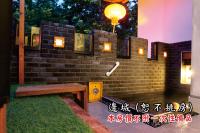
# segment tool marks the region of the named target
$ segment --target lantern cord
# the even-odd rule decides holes
[[[113,33],[115,33],[115,25],[113,25]]]

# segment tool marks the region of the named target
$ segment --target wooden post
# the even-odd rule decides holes
[[[4,104],[3,107],[0,108],[0,133],[6,133],[6,104]]]
[[[19,84],[22,85],[24,84],[24,24],[25,18],[24,20],[25,14],[24,10],[25,0],[20,0],[20,13],[19,28]]]

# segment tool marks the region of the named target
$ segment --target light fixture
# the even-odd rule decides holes
[[[181,84],[191,84],[191,80],[192,74],[191,65],[182,65],[181,70]]]
[[[176,102],[174,102],[172,103],[175,110],[178,111],[180,107],[180,104]]]
[[[106,52],[111,52],[112,47],[111,49],[112,46],[112,43],[108,42],[105,42],[103,45],[103,51]]]
[[[139,48],[138,51],[139,56],[140,55],[144,55],[144,49],[143,48]]]
[[[111,23],[113,26],[113,34],[115,30],[115,26],[119,24],[118,21],[123,18],[124,18],[126,14],[126,10],[124,6],[120,4],[118,4],[114,3],[116,4],[111,4],[106,7],[104,11],[105,16],[109,19],[111,19]]]
[[[65,40],[64,42],[64,37],[60,37],[56,36],[54,38],[54,47],[63,48],[64,48]]]
[[[163,57],[166,58],[167,58],[167,52],[165,50],[163,53]]]
[[[127,3],[129,1],[127,0],[103,0],[107,2],[117,3],[122,2],[123,3]]]
[[[181,84],[191,84],[192,72],[191,57],[191,51],[183,51],[181,57]]]

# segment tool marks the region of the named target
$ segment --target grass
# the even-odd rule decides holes
[[[15,98],[9,103],[8,108],[7,117],[7,121],[8,133],[92,133],[92,130],[81,120],[77,117],[75,115],[71,110],[62,100],[59,96],[53,95],[48,96],[27,97],[21,98]],[[17,86],[13,87],[14,88]]]

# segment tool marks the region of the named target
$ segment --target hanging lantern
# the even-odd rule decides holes
[[[103,1],[115,3],[121,3],[119,2],[123,3],[127,3],[129,1],[127,0],[105,0]]]
[[[118,21],[123,18],[124,18],[126,14],[126,10],[124,6],[119,4],[118,4],[114,3],[116,4],[111,4],[106,7],[104,11],[105,16],[109,19],[111,19],[111,23],[113,26],[113,34],[115,30],[115,26],[119,24]]]

